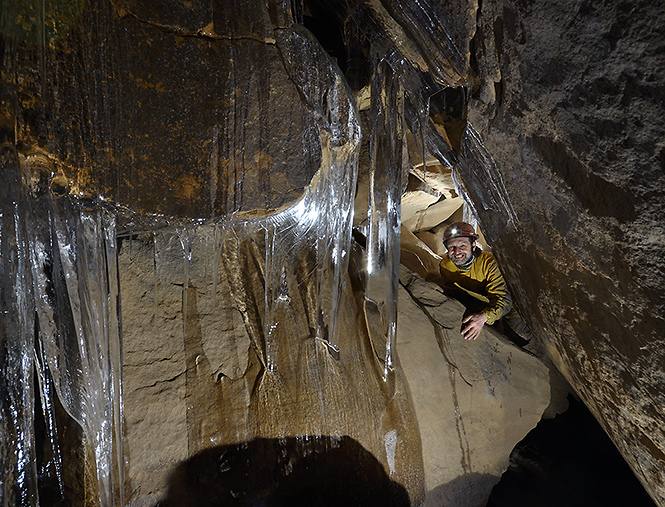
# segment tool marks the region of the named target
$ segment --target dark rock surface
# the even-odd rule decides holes
[[[663,158],[665,41],[662,31],[665,9],[661,3],[559,1],[537,6],[522,2],[488,1],[480,9],[472,59],[477,77],[469,116],[493,158],[496,179],[502,183],[502,201],[476,207],[484,230],[506,275],[520,309],[561,370],[610,436],[654,499],[661,505],[665,503],[665,393],[663,331],[665,273],[662,264],[665,253],[665,175]],[[484,183],[466,178],[465,184],[476,203],[482,200]]]
[[[159,503],[159,507],[216,507],[221,505],[248,506],[338,507],[344,505],[367,507],[379,505],[387,507],[407,507],[411,505],[407,491],[399,484],[390,480],[380,462],[356,441],[349,437],[310,436],[300,438],[258,439],[238,444],[215,447],[198,453],[177,467],[171,477],[168,497]]]
[[[159,8],[144,2],[92,0],[78,6],[67,29],[48,33],[48,45],[35,44],[27,34],[15,33],[6,41],[5,66],[12,71],[3,75],[3,121],[8,141],[15,135],[23,155],[44,151],[53,162],[55,172],[68,179],[68,190],[75,195],[100,196],[138,212],[192,218],[212,218],[239,211],[276,209],[297,199],[319,168],[321,151],[317,127],[302,103],[277,46],[273,28],[280,28],[282,19],[271,20],[262,2],[237,2],[230,17],[224,1],[178,7],[178,2],[163,2]],[[19,18],[38,21],[19,9],[7,13],[9,27]]]
[[[570,409],[550,420],[544,420],[517,445],[510,456],[511,465],[493,490],[486,507],[561,507],[651,507],[655,505],[598,423],[582,403],[570,397]]]

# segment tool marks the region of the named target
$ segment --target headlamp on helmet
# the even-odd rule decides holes
[[[475,232],[473,226],[467,223],[463,222],[455,222],[447,227],[445,231],[444,230],[443,241],[444,245],[447,245],[448,240],[455,238],[461,237],[465,237],[470,238],[471,242],[472,242],[478,239],[478,236]]]

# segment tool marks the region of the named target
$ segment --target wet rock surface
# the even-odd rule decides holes
[[[307,494],[289,474],[296,471],[330,489],[324,471],[339,460],[355,471],[367,467],[367,477],[358,476],[358,487],[340,495],[356,491],[368,506],[372,502],[361,494],[361,485],[383,477],[373,491],[395,492],[397,505],[422,503],[424,491],[421,443],[403,373],[398,369],[390,382],[383,381],[376,351],[367,333],[358,274],[354,266],[341,297],[340,340],[334,355],[325,342],[312,336],[312,316],[316,315],[311,258],[292,259],[300,284],[289,278],[289,301],[283,300],[279,319],[269,343],[261,334],[265,315],[262,273],[236,264],[258,265],[265,257],[261,236],[237,244],[225,241],[217,267],[209,231],[195,231],[190,275],[186,290],[182,246],[176,233],[165,231],[154,243],[150,237],[124,242],[119,258],[126,319],[124,367],[128,498],[132,506],[152,505],[164,499],[171,505],[185,505],[186,491],[200,482],[211,485],[213,498],[224,498],[234,484],[225,482],[230,477],[245,477],[239,486],[248,506],[264,497],[288,503],[289,495],[296,500]],[[229,462],[227,474],[218,465],[226,454],[238,456]],[[201,506],[212,500],[201,494]],[[219,270],[218,282],[214,282],[213,270]],[[179,466],[187,477],[174,474]],[[156,272],[153,267],[155,254],[159,260]],[[258,473],[244,476],[255,467]],[[217,481],[209,474],[220,473]]]
[[[303,105],[281,57],[270,16],[262,3],[243,2],[236,4],[231,17],[222,2],[181,7],[177,2],[165,3],[158,9],[140,2],[112,2],[96,0],[74,6],[69,27],[47,32],[49,45],[42,47],[23,34],[7,39],[6,50],[14,75],[5,75],[5,122],[12,128],[12,115],[19,126],[16,139],[23,154],[45,153],[72,194],[109,200],[137,212],[192,218],[213,218],[240,211],[276,209],[297,199],[320,166],[321,148],[315,123]],[[28,14],[18,8],[8,11],[9,27]],[[278,18],[274,28],[282,28]]]
[[[3,404],[13,441],[0,447],[13,476],[34,474],[30,481],[8,485],[7,501],[35,505],[38,486],[80,503],[119,502],[122,487],[133,505],[151,505],[164,498],[177,503],[183,489],[211,481],[223,453],[305,458],[304,437],[312,437],[378,472],[373,477],[402,499],[403,487],[411,503],[481,505],[507,463],[508,450],[532,427],[550,400],[546,367],[490,331],[476,344],[454,340],[459,304],[439,301],[437,290],[406,275],[401,292],[399,362],[389,364],[384,337],[394,319],[361,291],[371,273],[349,262],[350,197],[335,192],[355,188],[356,110],[350,91],[375,115],[361,128],[371,139],[374,125],[386,127],[382,140],[402,166],[390,174],[406,184],[403,260],[426,278],[434,277],[444,219],[476,219],[500,264],[519,309],[545,350],[605,429],[657,504],[665,505],[664,310],[665,207],[662,4],[559,1],[540,7],[504,0],[476,2],[270,2],[159,2],[93,0],[69,5],[55,1],[43,12],[34,5],[3,4],[0,130],[2,144],[2,335]],[[147,228],[205,218],[211,221],[245,211],[257,216],[328,190],[322,207],[304,199],[290,209],[285,232],[306,230],[299,248],[281,241],[268,217],[252,235],[237,232],[223,255],[216,230],[190,252],[187,226],[148,234],[137,222],[122,223],[116,266],[115,216],[79,210],[96,199],[149,218]],[[36,459],[30,434],[38,395],[44,395],[41,415],[71,439],[62,449],[77,462],[60,472],[46,451]],[[118,340],[97,346],[122,316],[126,428],[123,434],[118,403]],[[399,189],[383,182],[375,196],[388,197],[391,239],[399,238]],[[366,94],[373,74],[380,67],[384,87],[374,79],[374,104],[391,95],[381,123]],[[363,230],[371,198],[358,197],[355,226]],[[366,185],[370,138],[360,157],[360,189]],[[347,170],[326,190],[327,167]],[[78,367],[91,352],[104,368]],[[53,396],[60,396],[70,416],[48,404]],[[330,329],[339,305],[339,339]],[[372,279],[380,291],[397,279]],[[66,194],[73,198],[64,209],[53,203]],[[122,312],[98,312],[122,300]],[[36,478],[33,460],[49,462]],[[55,433],[40,429],[40,447]],[[52,373],[58,393],[48,391]],[[120,298],[112,286],[119,276]]]
[[[176,234],[165,232],[156,238],[137,238],[123,241],[119,258],[124,309],[125,336],[124,373],[128,495],[132,505],[151,505],[160,500],[169,505],[182,505],[190,488],[209,487],[211,497],[194,495],[198,506],[236,492],[241,506],[259,499],[301,498],[311,493],[316,505],[331,505],[312,485],[335,489],[323,473],[328,466],[358,467],[370,475],[357,474],[359,505],[370,505],[393,489],[395,505],[420,505],[483,505],[508,464],[509,451],[535,426],[552,400],[549,369],[538,358],[514,345],[490,328],[475,342],[466,342],[457,331],[464,307],[441,293],[439,286],[402,267],[397,349],[400,364],[392,387],[381,379],[380,352],[362,330],[368,326],[353,269],[343,299],[342,337],[339,359],[333,359],[321,342],[308,337],[309,330],[301,315],[282,329],[275,350],[275,373],[264,372],[240,313],[221,274],[213,297],[211,253],[202,236],[193,250],[186,316],[182,315],[184,274],[182,247]],[[299,490],[288,471],[299,469],[313,484]],[[244,279],[250,293],[261,294],[261,285],[255,272]],[[367,480],[376,495],[360,494]],[[349,489],[337,493],[353,496],[355,482],[347,482]],[[246,475],[245,468],[256,461],[257,473]],[[157,272],[152,268],[156,254],[159,260]],[[275,440],[254,440],[258,434]],[[183,336],[183,318],[187,319],[187,331]]]

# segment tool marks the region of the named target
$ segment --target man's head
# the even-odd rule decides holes
[[[457,222],[450,225],[444,232],[443,242],[448,251],[448,255],[452,262],[458,266],[466,264],[472,259],[478,236],[475,232],[474,228],[470,224],[463,222]]]

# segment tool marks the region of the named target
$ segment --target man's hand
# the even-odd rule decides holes
[[[475,340],[479,335],[484,325],[487,321],[487,316],[483,312],[479,313],[473,313],[468,315],[463,319],[462,324],[463,324],[461,332],[465,339],[471,340]]]

